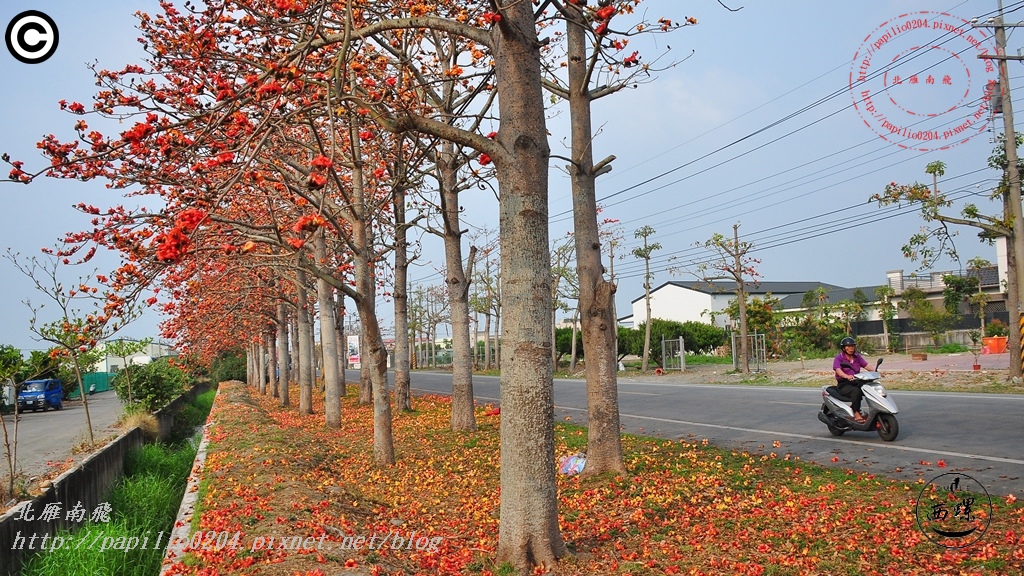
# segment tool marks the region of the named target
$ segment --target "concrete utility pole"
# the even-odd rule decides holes
[[[1007,65],[1008,60],[1024,60],[1024,56],[1006,56],[1006,39],[1002,0],[998,0],[999,15],[991,26],[995,29],[997,55],[982,54],[977,57],[997,60],[999,70],[1004,127],[1005,150],[1007,162],[1007,177],[1009,189],[1009,205],[1012,222],[1012,235],[1008,240],[1008,249],[1014,252],[1016,288],[1017,292],[1024,287],[1024,213],[1021,202],[1021,185],[1018,163],[1016,136],[1014,125],[1011,95]],[[1009,340],[1011,354],[1017,355],[1016,359],[1011,358],[1010,373],[1016,378],[1020,377],[1024,368],[1024,355],[1021,344],[1024,339],[1024,327],[1020,319],[1020,294],[1009,294],[1008,303],[1010,307],[1010,328],[1012,332],[1015,324],[1019,329],[1012,334]]]

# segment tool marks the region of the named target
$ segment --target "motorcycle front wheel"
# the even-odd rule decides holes
[[[879,414],[878,418],[877,429],[878,435],[885,441],[892,441],[896,439],[899,429],[898,423],[895,417],[891,414]]]

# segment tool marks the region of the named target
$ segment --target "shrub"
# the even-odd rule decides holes
[[[985,330],[986,337],[1008,336],[1008,328],[1006,324],[997,319],[994,319],[986,325]]]
[[[166,359],[159,359],[145,365],[130,365],[119,371],[113,380],[113,386],[119,398],[127,402],[129,395],[129,380],[130,382],[132,403],[139,403],[147,412],[154,412],[164,406],[176,397],[181,394],[185,386],[185,374],[178,368],[169,363]]]

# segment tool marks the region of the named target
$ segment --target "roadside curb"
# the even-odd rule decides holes
[[[206,461],[210,426],[216,422],[209,420],[204,424],[201,438],[174,524],[170,534],[161,567],[160,576],[165,576],[183,554],[190,541],[191,525],[199,495],[199,485],[202,479],[202,472]],[[220,391],[219,385],[214,400],[215,405]]]

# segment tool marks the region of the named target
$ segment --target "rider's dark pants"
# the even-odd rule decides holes
[[[855,414],[860,411],[860,407],[863,395],[863,393],[860,386],[849,382],[839,383],[837,387],[840,393],[845,396],[851,398],[852,402],[851,408]]]

